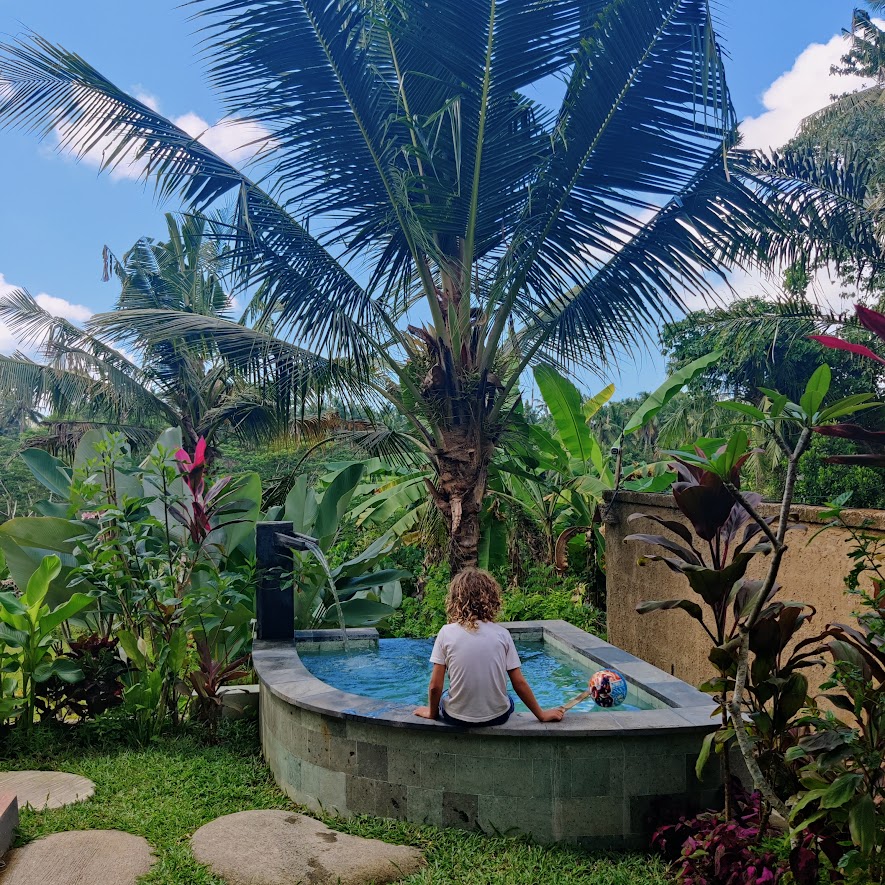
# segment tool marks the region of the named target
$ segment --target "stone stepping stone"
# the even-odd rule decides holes
[[[154,861],[150,845],[144,838],[116,830],[85,830],[64,832],[46,836],[10,852],[6,859],[6,869],[0,875],[0,885],[88,885],[95,882],[104,885],[135,885],[138,878],[148,873]]]
[[[236,812],[219,818],[198,829],[191,840],[194,856],[230,885],[293,885],[298,882],[313,885],[382,885],[407,877],[425,865],[423,857],[417,849],[349,835],[331,830],[321,823],[305,815],[279,810]],[[7,885],[1,878],[0,885]]]
[[[17,795],[19,809],[28,806],[35,811],[57,808],[87,799],[93,795],[95,788],[94,783],[84,777],[70,773],[54,771],[10,771],[0,773],[0,793],[12,792]]]

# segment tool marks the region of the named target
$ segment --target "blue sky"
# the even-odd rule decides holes
[[[54,134],[41,143],[32,135],[4,130],[0,136],[0,293],[6,285],[25,287],[49,308],[77,320],[109,307],[115,297],[114,283],[101,283],[101,252],[104,244],[120,255],[141,236],[163,234],[163,213],[179,207],[158,204],[149,188],[126,177],[99,175],[95,165],[74,162],[56,152]],[[151,98],[165,114],[196,135],[223,115],[203,72],[190,10],[168,0],[0,0],[0,40],[31,30],[83,57],[120,87]],[[735,104],[750,146],[779,145],[792,135],[800,118],[826,103],[830,93],[844,91],[850,84],[833,80],[827,73],[841,52],[838,33],[850,23],[853,0],[716,0],[720,36],[730,58],[726,69]],[[662,376],[660,359],[641,353],[613,377],[621,397],[655,386]],[[231,128],[220,128],[205,136],[217,150],[228,151],[243,141]],[[0,326],[0,352],[9,352],[13,345],[9,331]],[[759,283],[749,278],[735,284],[747,292]],[[587,389],[601,386],[595,379],[586,379]]]

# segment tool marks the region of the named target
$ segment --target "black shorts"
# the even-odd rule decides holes
[[[487,721],[473,722],[463,721],[449,715],[446,711],[444,705],[444,701],[446,692],[440,700],[439,707],[439,715],[440,719],[448,724],[463,727],[485,727],[499,725],[503,724],[507,721],[514,710],[514,699],[509,695],[509,709],[499,716]]]

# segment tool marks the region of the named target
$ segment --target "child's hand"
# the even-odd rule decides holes
[[[414,715],[415,715],[421,718],[431,719],[432,720],[436,718],[432,713],[429,706],[422,706],[414,709]]]
[[[557,722],[562,720],[565,714],[564,707],[560,706],[560,707],[542,710],[539,719],[542,722]]]

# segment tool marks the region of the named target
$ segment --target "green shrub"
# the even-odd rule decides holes
[[[586,595],[586,586],[572,575],[558,576],[552,567],[545,565],[536,565],[531,568],[520,587],[507,588],[504,592],[501,620],[508,621],[549,620],[562,619],[582,629],[600,636],[605,636],[605,613],[583,601]]]
[[[27,516],[34,512],[34,503],[45,497],[45,489],[37,482],[24,462],[19,456],[19,452],[33,434],[12,435],[0,434],[0,522],[15,516]]]
[[[885,487],[882,482],[882,471],[858,465],[843,465],[826,463],[827,456],[857,453],[857,445],[852,441],[819,436],[814,436],[808,450],[799,460],[799,473],[795,489],[795,501],[813,505],[822,505],[832,500],[849,488],[852,493],[848,505],[853,508],[885,508]]]
[[[598,636],[605,636],[605,613],[583,602],[585,586],[573,576],[559,577],[550,566],[538,565],[531,568],[521,586],[515,587],[503,583],[501,621],[516,621],[562,619]],[[400,609],[388,619],[384,628],[384,635],[395,637],[432,638],[446,622],[445,599],[449,582],[449,569],[447,565],[439,565],[429,570],[425,576],[422,596],[405,597]]]
[[[385,635],[400,638],[433,638],[446,623],[445,600],[450,579],[450,571],[447,564],[440,564],[430,569],[419,584],[421,586],[420,596],[409,596],[404,598],[400,607],[386,622],[383,629]]]

